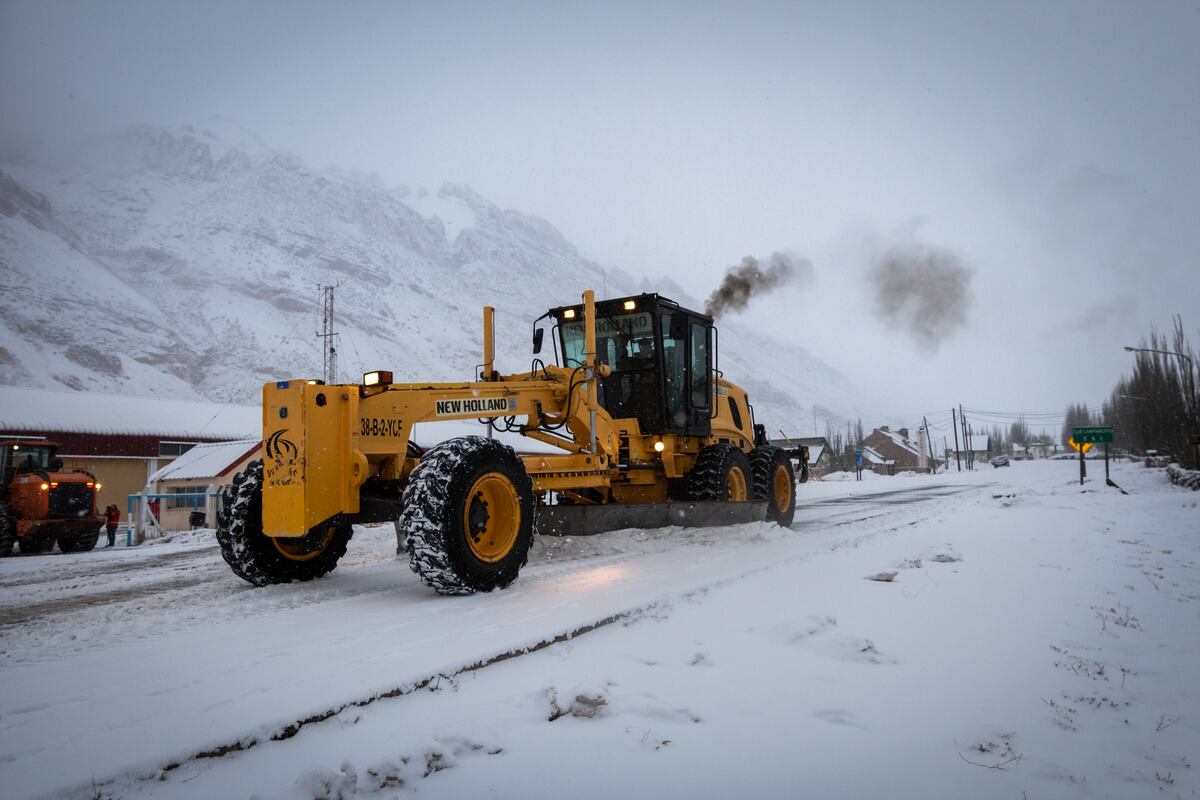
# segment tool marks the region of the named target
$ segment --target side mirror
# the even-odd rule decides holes
[[[538,354],[541,352],[545,330],[544,328],[535,328],[533,335],[533,353]]]

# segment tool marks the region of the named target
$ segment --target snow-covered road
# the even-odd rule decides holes
[[[1124,466],[1115,475],[1132,493],[1073,485],[1070,463],[1046,462],[971,473],[805,485],[792,530],[757,524],[697,530],[629,531],[582,539],[540,539],[518,583],[506,591],[457,599],[434,596],[395,557],[391,527],[360,528],[338,570],[315,584],[254,589],[230,575],[207,533],[142,548],[11,559],[0,564],[0,782],[12,796],[339,796],[400,794],[562,796],[562,781],[580,771],[589,778],[570,792],[582,796],[751,795],[859,796],[907,781],[924,796],[1097,796],[1128,797],[1165,790],[1192,796],[1200,704],[1181,672],[1200,672],[1200,580],[1196,496],[1168,485],[1160,472]],[[862,580],[883,570],[898,573],[891,583]]]

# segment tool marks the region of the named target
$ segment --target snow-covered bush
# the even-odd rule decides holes
[[[1200,490],[1200,470],[1191,470],[1185,469],[1175,462],[1167,466],[1167,473],[1170,480],[1176,484],[1194,490]]]

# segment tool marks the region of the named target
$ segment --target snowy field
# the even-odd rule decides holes
[[[1200,494],[1169,485],[1163,471],[1117,464],[1112,475],[1128,496],[1093,479],[1081,489],[1073,462],[1035,462],[959,474],[813,483],[800,486],[800,507],[791,530],[760,524],[701,530],[626,531],[582,540],[538,539],[520,580],[503,593],[451,598],[434,596],[395,556],[391,526],[359,528],[339,569],[317,583],[256,589],[232,576],[207,531],[140,547],[0,560],[0,791],[6,799],[49,796],[106,798],[633,797],[1196,798],[1200,786]]]

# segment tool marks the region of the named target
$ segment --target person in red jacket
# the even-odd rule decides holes
[[[106,523],[106,529],[108,540],[106,547],[112,547],[115,543],[115,535],[118,527],[120,516],[120,512],[116,505],[110,504],[106,509],[105,513]]]

